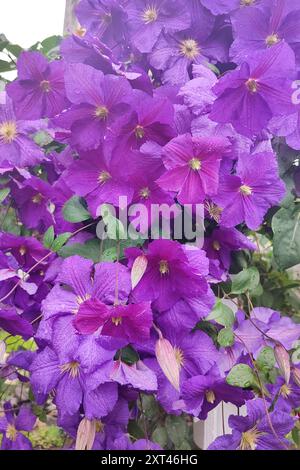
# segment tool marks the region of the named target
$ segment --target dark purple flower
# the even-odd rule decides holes
[[[55,116],[69,105],[66,95],[64,81],[64,76],[65,66],[63,61],[54,61],[50,63],[40,52],[22,52],[17,62],[18,72],[18,79],[7,87],[8,94],[12,98],[15,108],[17,116],[22,119],[36,119]]]
[[[282,181],[279,179],[277,166],[274,154],[266,152],[240,156],[237,167],[236,175],[225,175],[221,178],[220,182],[218,195],[213,197],[213,200],[223,209],[221,217],[221,224],[226,227],[233,227],[245,221],[249,228],[255,230],[261,225],[263,219],[269,208],[279,203],[285,194],[285,187]]]
[[[11,402],[6,402],[4,405],[4,416],[0,418],[0,432],[3,436],[1,446],[1,450],[29,450],[33,448],[30,441],[21,431],[25,431],[28,432],[32,430],[36,421],[36,417],[26,405],[22,405],[16,417]]]
[[[174,139],[165,146],[163,150],[163,161],[167,171],[157,181],[162,188],[169,191],[178,192],[177,199],[182,204],[198,203],[203,202],[206,196],[216,194],[218,190],[219,178],[219,170],[222,157],[227,154],[230,145],[226,138],[210,137],[193,137],[189,134],[185,134]]]

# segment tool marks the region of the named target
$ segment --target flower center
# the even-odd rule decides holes
[[[159,270],[162,275],[166,275],[169,274],[169,268],[168,261],[166,260],[161,260],[159,263]]]
[[[6,432],[6,438],[12,441],[15,441],[17,437],[17,431],[14,425],[10,424],[9,423]]]
[[[44,80],[40,82],[40,86],[43,92],[49,93],[51,90],[51,84],[48,80]]]
[[[251,93],[256,93],[258,90],[258,84],[257,80],[253,79],[254,78],[249,78],[246,82],[246,86]]]
[[[95,427],[96,425],[96,432],[99,433],[103,432],[105,425],[105,424],[100,421],[102,420],[96,420]]]
[[[283,384],[280,389],[280,395],[281,395],[285,398],[289,398],[287,397],[291,394],[291,390],[290,388],[287,384]]]
[[[176,360],[180,368],[183,366],[184,360],[184,356],[183,352],[180,348],[176,347],[175,346],[174,351]]]
[[[205,207],[209,214],[211,218],[217,222],[217,224],[220,220],[220,217],[222,212],[222,208],[221,208],[215,204],[210,202],[206,202],[205,205]]]
[[[16,122],[12,121],[8,121],[3,123],[0,125],[0,137],[2,137],[5,143],[10,143],[16,138],[17,134],[17,129]]]
[[[38,193],[31,198],[33,199],[31,199],[34,204],[40,204],[42,202],[43,198],[42,194]]]
[[[278,43],[280,40],[279,36],[275,33],[272,34],[268,36],[267,37],[265,41],[267,46],[272,46]]]
[[[246,185],[241,185],[239,189],[242,194],[246,196],[250,196],[252,193],[252,188],[250,186]]]
[[[219,241],[215,240],[214,240],[212,245],[214,250],[216,251],[220,251],[221,246],[220,245]]]
[[[105,120],[107,117],[109,113],[109,112],[106,106],[99,106],[95,109],[94,113],[97,118],[101,120]]]
[[[201,162],[200,160],[196,158],[192,158],[189,162],[189,165],[191,169],[195,171],[199,171],[201,168]]]
[[[180,51],[183,55],[192,60],[196,58],[200,53],[200,49],[198,43],[193,39],[186,39],[188,40],[183,40],[180,44]]]
[[[76,361],[72,361],[70,362],[60,366],[61,372],[63,373],[67,372],[72,379],[76,378],[78,376],[79,372],[80,364]]]
[[[111,319],[113,324],[116,326],[118,326],[122,324],[122,317],[112,317],[112,319]]]
[[[91,299],[91,295],[90,294],[86,294],[83,296],[78,295],[76,298],[76,302],[80,305],[84,303],[86,301],[90,299]]]
[[[254,4],[255,2],[255,0],[241,0],[241,2],[240,2],[242,6],[250,6]]]
[[[150,5],[146,7],[142,14],[142,19],[145,24],[148,24],[153,22],[157,20],[158,16],[158,11],[156,7],[154,6],[155,5],[151,6]]]
[[[84,37],[86,33],[87,29],[81,26],[78,26],[74,32],[75,35],[80,37]]]
[[[140,190],[139,195],[144,199],[148,199],[151,193],[150,189],[147,187],[145,187]]]
[[[144,129],[141,125],[137,125],[135,129],[135,135],[137,139],[143,139],[145,135],[145,133]]]
[[[256,426],[253,427],[253,428],[246,432],[242,433],[242,436],[239,448],[241,449],[239,450],[255,450],[257,442],[260,436],[262,436],[264,433],[257,430]]]
[[[27,251],[26,247],[22,246],[19,248],[19,252],[21,256],[24,256],[25,255]]]
[[[98,180],[100,184],[103,184],[108,181],[111,177],[111,175],[106,171],[101,171],[98,177]]]
[[[206,399],[208,403],[213,404],[215,402],[216,398],[214,393],[213,390],[206,390],[205,395]]]

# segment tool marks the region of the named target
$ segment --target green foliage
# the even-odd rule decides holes
[[[234,343],[234,334],[232,329],[227,327],[222,329],[221,329],[218,334],[217,340],[220,346],[223,347],[229,347],[233,345]]]
[[[237,364],[232,368],[227,377],[226,380],[228,384],[234,386],[244,388],[248,388],[254,385],[256,381],[255,378],[253,371],[248,365],[244,364]]]
[[[232,283],[231,294],[241,294],[246,292],[250,292],[257,288],[259,284],[260,280],[260,276],[258,271],[256,267],[253,266],[242,270],[239,274],[232,276]]]
[[[75,223],[80,222],[87,220],[91,218],[91,216],[86,207],[85,201],[82,198],[78,196],[73,196],[64,204],[63,209],[63,215],[65,220],[69,222]]]
[[[235,317],[233,311],[219,299],[217,299],[216,303],[213,310],[212,311],[206,318],[206,320],[213,320],[217,322],[217,323],[226,327],[230,327],[234,323]]]
[[[273,250],[275,262],[281,270],[287,269],[300,263],[300,204],[294,204],[294,203],[287,208],[282,207],[273,218],[272,223],[272,227],[274,234],[273,242],[274,246]]]
[[[276,363],[274,353],[272,348],[270,347],[264,347],[261,351],[256,361],[256,366],[263,372],[267,372],[271,370],[275,367]]]
[[[41,449],[60,449],[63,447],[65,439],[65,434],[63,430],[53,425],[48,426],[41,426],[37,427],[34,431],[30,432],[29,437],[31,441],[34,448]]]

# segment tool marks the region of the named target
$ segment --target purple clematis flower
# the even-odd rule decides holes
[[[182,204],[191,204],[203,202],[206,196],[216,194],[218,190],[220,161],[224,155],[228,152],[230,145],[227,139],[215,137],[193,137],[189,134],[185,134],[174,139],[165,146],[163,150],[163,161],[167,171],[156,181],[163,189],[171,191],[178,192],[177,199]]]
[[[148,53],[152,51],[153,47],[162,31],[171,32],[175,32],[188,29],[191,23],[191,17],[185,2],[176,0],[154,0],[150,2],[147,0],[130,0],[126,8],[128,16],[128,22],[132,43],[141,53]]]
[[[266,152],[240,156],[237,167],[236,175],[225,175],[221,178],[218,195],[212,198],[222,209],[221,224],[225,227],[233,227],[245,221],[245,222],[250,229],[256,230],[263,221],[263,219],[269,208],[279,203],[285,194],[285,188],[283,182],[279,179],[277,166],[274,154]]]
[[[71,130],[71,144],[76,147],[82,150],[90,150],[97,149],[100,145],[107,129],[117,117],[120,117],[122,113],[128,109],[127,104],[131,97],[131,88],[128,82],[125,78],[112,75],[104,75],[101,71],[84,64],[69,64],[65,73],[66,91],[68,98],[73,105],[70,109],[54,120],[54,124],[63,128]]]
[[[271,429],[266,413],[265,407],[262,399],[257,399],[252,401],[247,402],[247,410],[248,414],[246,417],[230,416],[229,421],[229,426],[233,429],[233,433],[218,437],[209,447],[208,450],[285,450],[291,443],[284,437],[290,432],[294,426],[294,420],[289,414],[277,409],[269,414],[273,427],[276,431],[277,436],[275,437]]]
[[[134,193],[134,189],[130,181],[130,176],[132,173],[130,166],[130,161],[128,166],[124,164],[118,155],[114,155],[108,162],[100,151],[96,151],[86,154],[82,154],[82,158],[74,162],[66,171],[65,180],[68,186],[78,195],[85,197],[91,214],[96,217],[100,215],[101,204],[111,204],[118,207],[120,203],[120,196],[127,197],[127,202],[130,203]]]
[[[295,69],[295,61],[293,52],[283,41],[272,48],[265,51],[254,53],[237,69],[224,75],[215,86],[213,90],[218,96],[212,107],[210,119],[220,123],[231,123],[238,132],[249,137],[256,135],[266,128],[272,117],[293,114],[295,107],[292,103],[292,85],[291,81],[294,77]]]
[[[292,2],[284,0],[276,0],[272,2],[266,2],[265,8],[260,8],[242,9],[238,12],[232,15],[232,20],[233,32],[235,39],[231,47],[231,55],[235,61],[240,62],[244,60],[245,55],[260,50],[271,48],[278,43],[283,40],[294,50],[296,57],[296,62],[299,67],[300,63],[300,35],[299,31],[300,13],[300,6]]]
[[[146,302],[138,304],[122,305],[116,305],[109,308],[104,304],[96,299],[88,300],[81,305],[77,314],[74,320],[74,326],[80,333],[87,334],[95,333],[101,326],[101,335],[124,339],[124,345],[141,340],[147,340],[150,335],[150,329],[152,325],[152,315],[150,303]]]
[[[145,254],[148,263],[145,273],[133,291],[133,298],[140,302],[145,301],[155,301],[153,306],[160,311],[164,311],[172,307],[180,298],[195,297],[203,293],[203,286],[201,282],[208,269],[208,261],[205,256],[203,251],[197,250],[192,263],[187,252],[178,242],[169,240],[155,240],[149,244]],[[136,257],[143,254],[142,250],[134,248],[128,248],[125,252],[131,264]]]
[[[278,377],[276,383],[273,385],[267,385],[267,388],[271,395],[270,400],[276,400],[275,408],[279,407],[278,408],[289,413],[294,409],[300,408],[300,390],[299,386],[292,378],[288,385],[282,377]]]
[[[7,86],[7,90],[9,95],[13,101],[17,116],[21,119],[36,119],[55,116],[68,107],[69,103],[66,97],[64,78],[65,66],[63,61],[54,61],[49,63],[42,53],[36,52],[22,52],[18,60],[17,66],[18,70],[18,79]]]
[[[24,431],[28,432],[32,430],[36,421],[36,417],[28,407],[24,405],[21,406],[17,415],[15,417],[13,406],[9,401],[4,404],[4,416],[0,418],[0,432],[3,436],[1,446],[1,450],[28,450],[32,449],[32,445],[29,439],[20,431]]]
[[[13,107],[13,103],[9,96],[6,96],[4,103],[0,100],[0,168],[9,168],[13,167],[22,168],[40,163],[44,158],[44,154],[40,147],[39,148],[29,136],[29,135],[35,133],[39,128],[43,128],[45,126],[39,121],[24,121],[16,117]]]
[[[197,375],[184,382],[181,388],[182,399],[184,402],[184,409],[188,412],[201,419],[206,419],[209,412],[217,406],[222,401],[235,404],[237,406],[242,406],[245,402],[245,401],[254,397],[252,393],[227,384],[224,378],[220,377],[218,369],[215,365],[206,375]]]

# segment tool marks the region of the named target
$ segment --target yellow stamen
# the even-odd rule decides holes
[[[44,80],[40,82],[40,86],[43,92],[49,93],[50,92],[52,88],[51,87],[51,83],[49,81],[45,80]]]
[[[76,378],[78,376],[79,372],[80,365],[77,361],[73,361],[71,362],[70,362],[60,366],[61,371],[62,373],[66,373],[67,372],[72,379]]]
[[[220,241],[214,240],[212,244],[214,250],[216,251],[220,251],[221,246],[219,242]]]
[[[200,160],[196,158],[192,158],[189,162],[189,165],[191,169],[195,171],[199,171],[201,168],[201,162]]]
[[[143,11],[142,15],[142,19],[145,24],[148,24],[153,22],[157,20],[158,16],[158,11],[156,7],[154,6],[150,6],[150,5]]]
[[[274,33],[268,36],[267,37],[265,41],[267,45],[268,46],[272,46],[278,43],[280,40],[279,36],[276,34]]]
[[[180,368],[183,366],[184,360],[184,356],[183,352],[180,348],[176,347],[174,348],[175,356],[176,360]]]
[[[280,389],[280,396],[281,394],[284,398],[288,398],[288,397],[291,393],[291,389],[287,384],[283,384]]]
[[[258,90],[258,83],[256,79],[250,78],[246,81],[246,86],[251,93],[256,93]]]
[[[112,323],[116,326],[118,326],[122,324],[122,317],[112,317]]]
[[[205,207],[209,214],[211,218],[217,222],[217,224],[220,220],[220,217],[222,212],[222,208],[221,208],[215,204],[210,202],[206,202],[205,205]]]
[[[99,183],[103,184],[108,181],[111,177],[111,176],[107,171],[103,171],[99,173],[98,179]]]
[[[205,396],[208,403],[213,404],[215,402],[216,398],[214,392],[212,390],[208,390],[205,392]]]
[[[159,263],[159,270],[162,275],[170,274],[169,273],[169,268],[168,261],[166,260],[161,260]]]
[[[259,437],[266,434],[257,430],[256,426],[253,427],[253,428],[248,431],[242,433],[242,436],[239,448],[241,450],[255,450]]]
[[[19,252],[21,256],[24,256],[25,255],[27,251],[26,247],[22,246],[19,248]]]
[[[12,121],[5,121],[7,122],[3,122],[0,126],[0,139],[2,138],[4,141],[4,143],[10,143],[16,138],[17,134],[17,127],[16,122]]]
[[[37,194],[33,196],[31,200],[32,200],[32,202],[36,204],[40,204],[42,202],[43,198],[42,194],[38,193]]]
[[[14,425],[10,424],[9,423],[6,432],[6,438],[12,441],[15,441],[17,437],[17,431]]]
[[[255,0],[241,0],[241,5],[244,6],[250,6],[254,4],[255,2]]]
[[[80,305],[91,298],[91,295],[90,294],[86,294],[83,296],[78,295],[76,298],[76,302]]]
[[[200,48],[197,42],[193,39],[189,39],[181,41],[180,46],[180,52],[189,59],[193,60],[194,59],[200,54]]]
[[[84,37],[86,33],[87,29],[81,26],[78,26],[74,32],[75,35],[79,37]]]
[[[106,106],[99,106],[98,108],[97,106],[94,112],[94,113],[97,118],[101,120],[105,120],[107,117],[109,113],[109,112]]]
[[[246,196],[250,196],[252,193],[252,189],[251,187],[246,185],[241,185],[239,189],[242,194]]]
[[[145,187],[140,190],[139,195],[144,199],[148,199],[151,193],[150,189],[147,187]]]
[[[137,125],[135,129],[135,135],[137,139],[143,139],[145,135],[145,133],[144,129],[141,125]]]
[[[99,420],[96,420],[96,432],[99,433],[103,432],[105,426],[106,425]]]

